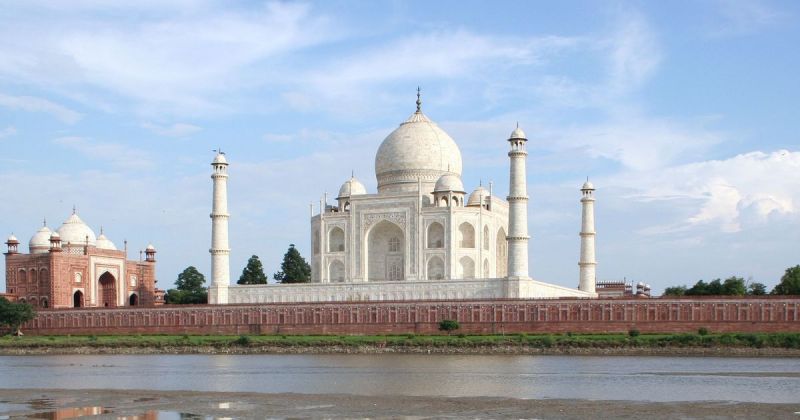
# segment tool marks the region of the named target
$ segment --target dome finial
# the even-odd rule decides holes
[[[76,205],[74,204],[73,203],[72,214],[76,214]]]
[[[43,227],[46,227],[47,226],[46,217],[44,217],[43,220]]]
[[[416,110],[417,114],[421,112],[421,106],[422,102],[421,101],[421,90],[419,86],[418,85],[417,91]]]

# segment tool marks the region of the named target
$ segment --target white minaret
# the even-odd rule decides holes
[[[596,277],[595,240],[594,204],[595,200],[594,195],[595,188],[588,178],[581,188],[582,218],[582,226],[580,234],[581,240],[581,247],[579,264],[579,290],[586,292],[595,293]]]
[[[508,154],[510,161],[510,188],[507,200],[509,204],[509,231],[507,236],[508,246],[508,279],[529,279],[528,262],[528,243],[529,239],[528,232],[527,211],[528,201],[526,181],[526,164],[527,152],[525,147],[527,140],[524,132],[517,126],[508,139],[511,149]]]
[[[209,288],[209,304],[228,304],[228,289],[230,282],[228,224],[229,216],[227,202],[228,165],[224,153],[219,151],[212,163],[213,172],[211,176],[213,183],[213,191],[212,212],[210,216],[212,220],[212,239],[210,252],[211,256],[211,284]]]

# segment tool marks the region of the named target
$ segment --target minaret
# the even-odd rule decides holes
[[[582,218],[582,226],[580,234],[581,240],[581,247],[579,264],[579,290],[586,292],[595,293],[596,277],[595,240],[594,204],[595,200],[594,195],[595,188],[588,178],[581,188]]]
[[[511,148],[508,154],[510,161],[510,174],[509,195],[507,199],[509,206],[509,230],[507,238],[508,244],[508,262],[507,273],[509,279],[529,279],[528,262],[528,232],[527,211],[528,201],[526,181],[526,161],[527,157],[526,144],[527,140],[525,134],[517,125],[516,129],[512,132],[508,140]]]
[[[227,196],[228,164],[224,154],[220,149],[212,163],[213,172],[211,176],[213,183],[213,191],[212,212],[210,216],[212,220],[211,265],[211,283],[208,296],[210,304],[228,304],[228,288],[230,284],[229,253],[230,254],[228,235],[228,221],[229,217],[227,205]]]

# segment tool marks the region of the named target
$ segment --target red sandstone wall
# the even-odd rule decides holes
[[[646,332],[695,332],[703,326],[714,332],[800,332],[800,297],[784,298],[721,298],[687,299],[509,300],[328,303],[294,304],[290,303],[214,306],[166,306],[151,308],[40,310],[36,318],[22,328],[26,334],[261,334],[277,333],[298,334],[379,334],[438,333],[438,322],[444,319],[456,319],[461,325],[460,331],[466,333],[563,332],[626,332],[633,328]]]

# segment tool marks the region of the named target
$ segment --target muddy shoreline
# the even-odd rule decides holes
[[[0,355],[77,355],[108,354],[133,355],[152,354],[326,354],[451,354],[496,355],[500,354],[517,355],[582,355],[605,356],[700,356],[723,357],[800,357],[800,349],[781,348],[727,347],[544,347],[517,345],[479,346],[462,347],[456,346],[392,346],[370,345],[349,346],[344,345],[286,346],[209,346],[201,345],[179,346],[172,345],[156,346],[97,346],[72,346],[0,347]]]
[[[13,417],[56,418],[77,414],[90,415],[96,419],[137,418],[157,419],[159,415],[180,413],[201,416],[236,418],[396,418],[400,417],[517,418],[676,418],[797,418],[796,412],[800,410],[800,404],[743,403],[718,401],[680,402],[603,401],[576,399],[549,399],[531,400],[483,397],[471,398],[404,396],[369,396],[338,394],[276,394],[170,391],[122,390],[0,389],[0,399],[6,406],[2,415]]]

